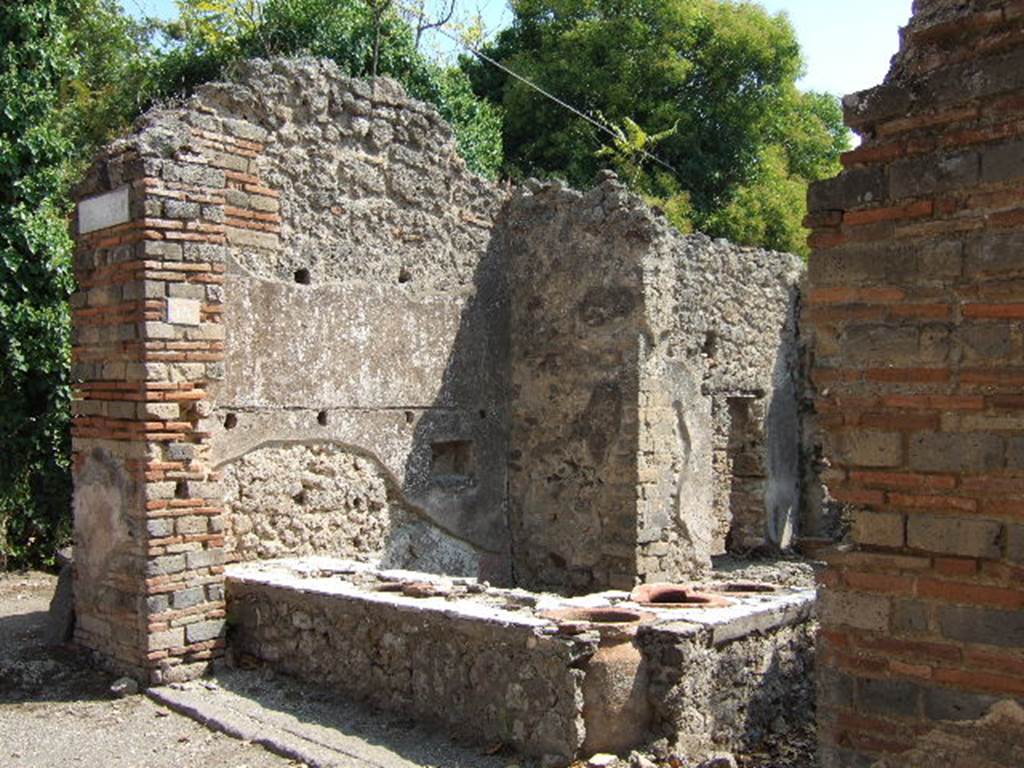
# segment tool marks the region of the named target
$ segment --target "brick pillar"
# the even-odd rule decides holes
[[[224,622],[222,513],[218,480],[208,463],[209,437],[202,420],[213,410],[207,387],[223,376],[222,288],[224,268],[225,172],[186,146],[168,152],[167,143],[176,137],[143,135],[115,145],[94,167],[78,191],[75,266],[73,377],[75,384],[73,431],[77,641],[99,653],[108,666],[154,683],[200,675],[222,651]]]
[[[1024,336],[1024,2],[918,2],[892,71],[883,86],[845,99],[847,123],[865,137],[862,146],[844,156],[844,173],[811,189],[809,225],[813,230],[807,322],[813,334],[818,415],[826,437],[827,481],[833,496],[849,508],[852,545],[834,552],[821,579],[820,720],[823,766],[863,766],[908,750],[941,721],[977,719],[998,700],[1024,696]]]

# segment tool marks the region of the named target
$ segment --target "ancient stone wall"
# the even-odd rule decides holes
[[[621,194],[613,182],[584,196],[556,185],[526,191],[516,198],[504,225],[508,245],[511,306],[510,498],[512,535],[517,581],[534,587],[563,588],[585,591],[610,585],[632,588],[636,575],[637,466],[636,462],[639,334],[644,298],[639,262],[647,244],[642,240],[628,241],[629,219],[621,219],[622,227],[607,226],[606,218],[621,202]],[[583,212],[594,211],[589,222],[581,217]]]
[[[562,588],[587,589],[683,578],[709,568],[711,555],[724,553],[729,536],[739,549],[769,543],[789,546],[799,512],[801,487],[797,297],[803,266],[796,257],[737,247],[699,235],[683,237],[612,178],[585,194],[552,185],[536,185],[513,198],[498,225],[503,249],[507,249],[511,308],[510,507],[516,577],[525,585]]]
[[[848,505],[852,546],[833,553],[821,583],[820,718],[823,765],[863,767],[884,756],[888,765],[910,764],[933,749],[940,721],[977,721],[998,700],[1024,696],[1023,648],[1024,472],[1020,449],[1024,345],[1020,326],[1024,265],[1020,257],[1024,176],[1024,6],[1018,2],[960,2],[919,0],[890,75],[880,87],[845,99],[846,121],[865,138],[862,145],[845,156],[843,174],[810,190],[812,245],[808,323],[814,333],[814,379],[820,423],[827,432],[828,481],[833,496]],[[1002,762],[991,760],[991,724],[976,730],[978,765],[1018,763],[1007,751]]]
[[[800,403],[803,385],[800,330],[798,320],[804,266],[798,256],[736,247],[728,242],[695,235],[682,244],[674,292],[677,323],[684,324],[689,349],[696,343],[707,367],[700,390],[711,402],[714,508],[718,511],[713,529],[713,552],[748,550],[766,545],[790,548],[802,523],[803,498],[818,479],[805,468],[806,453],[813,448],[803,439]]]
[[[74,435],[80,638],[141,676],[164,680],[200,673],[223,646],[222,566],[229,561],[321,554],[573,592],[680,578],[705,570],[730,539],[739,548],[788,543],[799,492],[795,298],[802,265],[794,257],[734,247],[702,236],[682,237],[611,175],[587,194],[532,182],[514,194],[468,173],[450,132],[430,106],[409,100],[393,81],[349,81],[329,61],[253,61],[239,67],[232,82],[205,84],[185,103],[152,110],[99,157],[78,193]]]
[[[403,547],[420,553],[406,566],[477,574],[482,566],[488,578],[508,579],[505,515],[504,302],[498,260],[489,250],[490,230],[504,193],[466,171],[450,130],[429,106],[408,100],[397,84],[382,79],[369,84],[343,79],[328,62],[252,62],[235,83],[207,85],[198,94],[199,104],[219,115],[244,117],[245,130],[266,145],[252,166],[237,173],[259,173],[225,194],[229,210],[224,316],[227,340],[224,381],[214,390],[213,459],[232,478],[248,453],[257,450],[264,485],[231,500],[226,528],[229,554],[245,557],[313,553],[395,557]],[[293,533],[265,537],[261,550],[238,545],[235,522],[248,526],[246,497],[274,512],[272,527]],[[298,443],[322,456],[344,450],[353,473],[323,468],[319,482],[295,456]],[[317,538],[301,531],[327,514],[337,535]],[[308,480],[328,495],[298,488]]]
[[[684,754],[700,754],[723,749],[739,751],[759,746],[771,733],[780,733],[814,721],[813,665],[814,627],[807,619],[808,610],[800,610],[775,625],[723,641],[715,638],[715,631],[695,624],[680,622],[642,629],[637,640],[648,665],[650,697],[655,706],[653,732],[668,739]]]
[[[575,637],[539,632],[544,621],[511,617],[508,613],[474,605],[474,611],[441,600],[420,600],[395,593],[366,594],[340,586],[333,593],[322,591],[319,584],[303,589],[258,576],[229,579],[233,650],[262,660],[299,679],[310,680],[381,709],[437,725],[481,745],[506,744],[526,754],[546,758],[549,764],[566,765],[574,758],[584,738],[582,681],[585,674],[580,668],[594,652],[594,636]]]
[[[113,667],[141,678],[165,681],[198,673],[223,649],[223,523],[219,489],[209,458],[210,436],[199,423],[210,413],[209,385],[223,376],[222,286],[224,269],[224,171],[187,154],[163,153],[164,135],[157,131],[141,133],[108,148],[79,188],[74,265],[79,288],[72,299],[74,323],[72,376],[75,390],[72,427],[74,489],[76,641],[98,652]],[[175,215],[187,205],[188,222]],[[258,145],[248,143],[238,151],[249,152]],[[228,144],[237,140],[228,133],[221,138]]]
[[[75,316],[75,502],[79,639],[125,669],[160,681],[196,673],[223,648],[222,564],[226,559],[330,550],[407,566],[508,578],[504,498],[505,431],[502,393],[504,305],[488,234],[504,194],[466,171],[450,132],[432,108],[408,101],[397,85],[381,79],[368,84],[343,79],[329,61],[251,63],[239,70],[239,82],[206,85],[184,105],[149,112],[131,135],[107,148],[78,191]]]

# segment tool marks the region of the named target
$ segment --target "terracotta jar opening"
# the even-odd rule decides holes
[[[631,594],[631,600],[639,604],[663,608],[717,608],[729,605],[730,601],[719,595],[700,591],[691,585],[675,584],[647,584],[636,587]]]

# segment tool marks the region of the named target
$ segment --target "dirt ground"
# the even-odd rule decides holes
[[[86,659],[69,646],[51,645],[46,642],[47,608],[57,580],[52,576],[33,572],[16,574],[0,573],[0,765],[4,768],[65,768],[69,766],[100,766],[110,768],[296,768],[303,765],[278,756],[261,747],[213,731],[140,695],[117,698],[109,691],[114,678],[92,668]],[[814,733],[808,726],[776,734],[757,753],[735,755],[740,768],[810,768],[814,763]],[[425,737],[420,745],[432,759],[416,759],[415,764],[447,768],[445,759],[431,753]],[[650,756],[651,764],[680,768],[687,765],[675,758]],[[355,760],[353,768],[370,764]]]
[[[56,582],[54,577],[38,573],[0,574],[0,766],[7,768],[64,768],[68,766],[102,766],[106,768],[186,768],[202,766],[221,768],[285,768],[298,765],[260,748],[212,731],[139,695],[118,699],[108,692],[113,678],[89,668],[86,662],[69,648],[45,644],[46,610]]]

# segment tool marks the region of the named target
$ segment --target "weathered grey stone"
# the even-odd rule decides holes
[[[921,689],[915,682],[897,679],[880,679],[860,678],[856,685],[856,703],[864,711],[877,712],[900,717],[912,717],[917,715],[920,707]]]
[[[137,681],[130,677],[123,677],[116,680],[110,687],[110,691],[116,698],[122,698],[134,695],[139,692],[139,687]]]
[[[977,720],[984,716],[999,700],[996,696],[982,694],[955,689],[932,687],[923,688],[924,715],[931,720],[952,721]]]
[[[911,600],[898,600],[893,603],[892,616],[892,627],[894,632],[899,635],[919,635],[926,634],[929,629],[929,614],[928,607],[919,601]]]
[[[164,204],[164,217],[171,219],[195,219],[199,217],[201,212],[201,207],[198,203],[194,203],[175,200],[167,200]]]
[[[68,561],[61,566],[55,591],[49,603],[47,622],[47,635],[50,643],[68,643],[73,636],[75,620],[73,572],[73,563]]]
[[[994,146],[987,146],[981,153],[981,180],[986,183],[998,182],[1016,178],[1024,175],[1024,141],[1014,141]]]
[[[189,643],[197,643],[215,639],[221,636],[224,630],[225,624],[223,620],[212,620],[190,624],[185,627],[186,638]]]
[[[916,514],[909,516],[907,524],[907,546],[929,552],[996,559],[1001,555],[1002,524],[997,521],[968,519],[963,518]]]
[[[880,167],[849,169],[834,178],[811,185],[808,191],[808,208],[810,212],[817,213],[832,210],[843,210],[853,205],[867,205],[880,201],[884,198],[886,189],[884,169]]]
[[[174,531],[174,520],[171,518],[161,518],[147,521],[146,525],[147,533],[154,538],[164,538],[172,535]]]
[[[883,596],[845,592],[820,588],[818,610],[822,622],[832,626],[845,626],[877,632],[888,632],[892,608],[891,600]]]
[[[881,468],[899,466],[903,460],[902,434],[895,432],[887,432],[879,430],[865,430],[852,429],[828,434],[828,440],[832,447],[832,454],[843,463],[854,466]]]
[[[146,564],[146,576],[156,576],[167,575],[184,571],[186,567],[186,559],[184,555],[166,555],[149,559]]]
[[[981,471],[1001,468],[1003,461],[1003,441],[998,435],[981,433],[953,433],[919,432],[911,436],[909,443],[909,462],[912,469],[919,471],[942,472],[957,472],[966,470]]]
[[[78,204],[78,234],[84,234],[118,225],[130,221],[130,215],[129,208],[130,190],[128,186],[122,186],[110,192],[80,200]]]
[[[1024,613],[1017,611],[1009,611],[987,608],[950,605],[938,607],[937,612],[939,625],[942,635],[948,639],[968,643],[982,643],[1005,647],[1017,647],[1024,644]]]
[[[219,549],[210,549],[186,553],[188,569],[192,569],[207,568],[213,566],[223,565],[225,558],[224,550]]]
[[[225,467],[225,504],[228,512],[227,551],[244,560],[299,555],[321,554],[369,560],[395,567],[407,567],[459,575],[475,575],[479,556],[461,542],[443,534],[431,534],[425,521],[389,497],[387,479],[381,468],[368,459],[331,445],[295,446],[254,451]]]
[[[898,200],[909,197],[922,196],[950,190],[975,183],[978,179],[980,172],[980,165],[978,154],[974,152],[949,155],[937,158],[933,155],[901,161],[893,164],[889,169],[889,199]]]
[[[487,621],[437,610],[416,610],[379,600],[371,602],[321,595],[305,595],[275,585],[229,580],[231,616],[239,640],[238,651],[256,655],[289,674],[317,682],[378,707],[450,728],[479,742],[502,741],[529,755],[556,755],[565,766],[574,758],[583,738],[581,666],[594,649],[594,639],[541,635],[531,626]],[[257,615],[274,618],[258,622]]]
[[[649,670],[649,696],[655,709],[655,722],[660,725],[653,735],[666,735],[681,753],[692,755],[706,755],[726,749],[740,749],[759,734],[766,734],[779,714],[784,712],[794,725],[811,715],[813,687],[808,677],[813,635],[806,624],[776,627],[770,631],[737,637],[734,641],[718,646],[712,645],[707,632],[674,631],[672,624],[641,628],[637,638]]]

